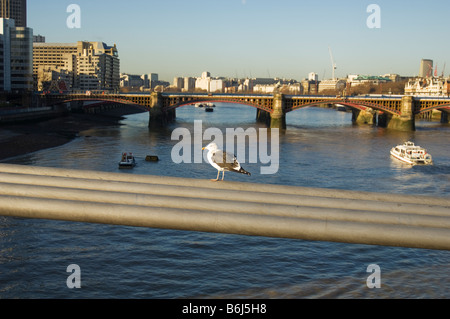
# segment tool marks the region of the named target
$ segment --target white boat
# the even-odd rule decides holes
[[[425,165],[432,164],[432,156],[426,152],[428,151],[420,146],[416,146],[413,142],[408,141],[402,145],[398,145],[392,148],[390,152],[391,156],[392,156],[398,160],[405,162],[412,165],[421,164]]]
[[[136,162],[134,157],[132,153],[124,153],[123,152],[121,161],[119,163],[119,168],[132,168],[136,166]]]

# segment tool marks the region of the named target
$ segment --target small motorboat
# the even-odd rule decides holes
[[[420,164],[425,165],[429,165],[433,163],[431,155],[427,153],[427,150],[419,146],[417,146],[412,142],[408,141],[401,145],[396,146],[391,149],[390,154],[396,159],[412,165]]]
[[[132,153],[124,153],[123,152],[121,161],[119,163],[119,168],[132,168],[136,166],[136,161]]]
[[[215,105],[211,103],[207,103],[206,105],[205,103],[205,111],[208,112],[213,112],[214,110]]]

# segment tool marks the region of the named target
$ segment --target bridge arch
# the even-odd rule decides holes
[[[349,102],[344,101],[344,102],[338,104],[346,105],[354,109],[365,110],[369,108],[374,110],[379,111],[393,115],[398,115],[401,113],[400,110],[394,110],[385,106],[377,104],[364,102],[359,103]]]
[[[141,110],[147,112],[149,111],[149,107],[132,101],[132,100],[123,99],[119,98],[97,97],[91,97],[87,96],[85,97],[76,97],[57,101],[54,105],[61,104],[75,102],[79,101],[80,102],[98,102],[113,103],[117,103],[125,105],[129,105]],[[83,106],[84,110],[90,108],[89,104],[88,106]],[[90,107],[94,107],[96,106],[92,106]]]
[[[450,101],[449,103],[438,105],[434,105],[429,107],[421,108],[417,114],[420,114],[428,112],[433,110],[437,110],[444,111],[448,113],[450,113]]]
[[[369,109],[380,111],[394,115],[399,115],[401,111],[397,111],[379,104],[366,102],[367,101],[350,101],[346,99],[337,99],[335,100],[321,100],[313,101],[303,104],[299,105],[295,105],[291,108],[287,108],[286,112],[294,111],[302,108],[309,107],[321,104],[338,104],[350,107],[350,108],[361,111],[365,111]]]
[[[197,104],[198,103],[219,103],[236,104],[250,106],[270,113],[274,112],[271,107],[273,103],[265,103],[263,104],[256,102],[241,100],[227,99],[213,98],[207,99],[209,98],[201,98],[193,100],[187,101],[183,101],[163,107],[167,110],[176,109],[184,106]]]

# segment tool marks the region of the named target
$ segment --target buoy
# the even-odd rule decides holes
[[[148,155],[146,157],[146,161],[152,162],[156,162],[160,160],[159,159],[158,156],[154,156]]]

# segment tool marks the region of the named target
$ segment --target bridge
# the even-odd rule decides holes
[[[134,105],[150,113],[150,125],[163,125],[175,119],[177,108],[187,105],[205,102],[218,102],[233,103],[252,106],[257,109],[257,120],[266,122],[273,128],[286,129],[286,114],[302,108],[324,104],[338,104],[352,108],[354,123],[375,124],[398,130],[415,130],[415,119],[418,115],[437,110],[441,111],[441,121],[448,123],[450,110],[450,98],[420,97],[396,95],[344,96],[325,96],[285,95],[277,92],[271,95],[251,94],[194,93],[166,93],[154,92],[150,94],[107,94],[103,93],[71,94],[43,94],[39,96],[41,105],[49,106],[59,104],[67,104],[76,105],[94,101],[110,102],[123,104]]]
[[[389,194],[342,190],[231,182],[212,182],[208,180],[77,170],[4,164],[0,164],[0,216],[31,219],[41,219],[164,229],[305,240],[443,250],[450,250],[450,199],[446,197],[432,197],[416,195]]]

